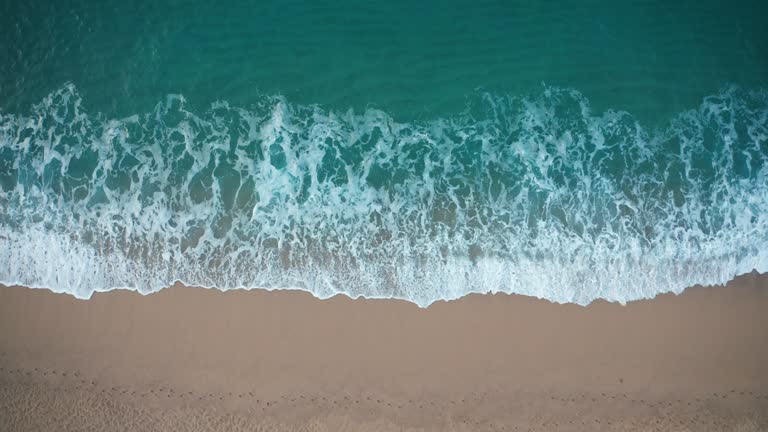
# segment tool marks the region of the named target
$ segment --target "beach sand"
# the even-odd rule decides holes
[[[554,304],[534,298],[510,295],[474,295],[422,309],[404,301],[351,299],[343,296],[321,301],[301,291],[220,291],[175,286],[147,296],[128,291],[97,293],[88,302],[45,290],[0,286],[0,431],[568,431],[680,431],[768,431],[768,277],[750,273],[722,287],[694,287],[677,296],[669,295],[623,305],[597,302],[587,307]]]

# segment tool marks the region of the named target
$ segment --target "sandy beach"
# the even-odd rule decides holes
[[[45,290],[10,287],[0,288],[0,430],[5,431],[171,431],[362,431],[656,431],[768,431],[768,277],[750,273],[722,287],[692,287],[679,296],[669,295],[623,305],[597,302],[587,307],[555,304],[528,297],[501,295],[471,295],[453,302],[437,302],[425,310],[404,301],[350,299],[341,295],[324,301],[298,291],[219,291],[176,286],[145,296],[129,291],[100,292],[87,301]]]

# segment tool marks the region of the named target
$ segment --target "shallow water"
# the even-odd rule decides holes
[[[122,286],[150,293],[179,279],[191,285],[306,289],[323,298],[341,292],[354,296],[404,298],[422,305],[475,292],[509,292],[583,304],[599,298],[624,302],[700,284],[723,283],[736,274],[768,268],[768,33],[763,2],[619,2],[592,1],[537,5],[530,2],[457,2],[447,5],[322,2],[228,3],[227,8],[162,2],[139,4],[5,4],[0,13],[0,203],[0,282],[47,287],[85,298],[96,291]]]

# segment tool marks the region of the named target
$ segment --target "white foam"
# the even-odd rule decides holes
[[[186,110],[183,96],[169,96],[150,113],[111,120],[85,111],[75,87],[68,85],[47,97],[28,114],[0,114],[0,282],[47,288],[87,299],[93,292],[125,287],[149,294],[178,280],[197,286],[229,288],[304,289],[324,299],[338,293],[375,298],[402,298],[423,306],[475,292],[503,292],[530,295],[558,302],[588,303],[596,299],[623,302],[681,290],[694,284],[722,284],[741,272],[768,271],[768,95],[729,87],[671,120],[667,128],[651,132],[625,112],[592,113],[587,99],[574,90],[547,88],[538,96],[477,95],[466,112],[424,123],[401,123],[379,110],[340,113],[292,104],[280,97],[263,98],[250,111],[221,102],[198,114]]]

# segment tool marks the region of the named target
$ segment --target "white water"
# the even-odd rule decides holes
[[[723,284],[739,273],[768,270],[768,93],[727,88],[703,100],[700,106],[674,118],[661,130],[648,130],[626,112],[592,113],[588,100],[576,91],[550,88],[535,96],[474,95],[465,111],[448,118],[413,124],[397,122],[384,111],[332,112],[316,106],[297,106],[279,97],[265,98],[246,110],[219,102],[200,114],[188,111],[183,96],[169,96],[149,113],[114,120],[87,111],[74,86],[69,85],[51,94],[27,114],[0,114],[0,283],[49,288],[85,299],[95,292],[124,287],[149,294],[180,280],[189,285],[221,288],[296,288],[324,298],[340,293],[373,298],[402,298],[424,306],[441,299],[455,299],[472,292],[503,292],[530,295],[554,301],[586,304],[599,298],[623,303],[700,284]]]

